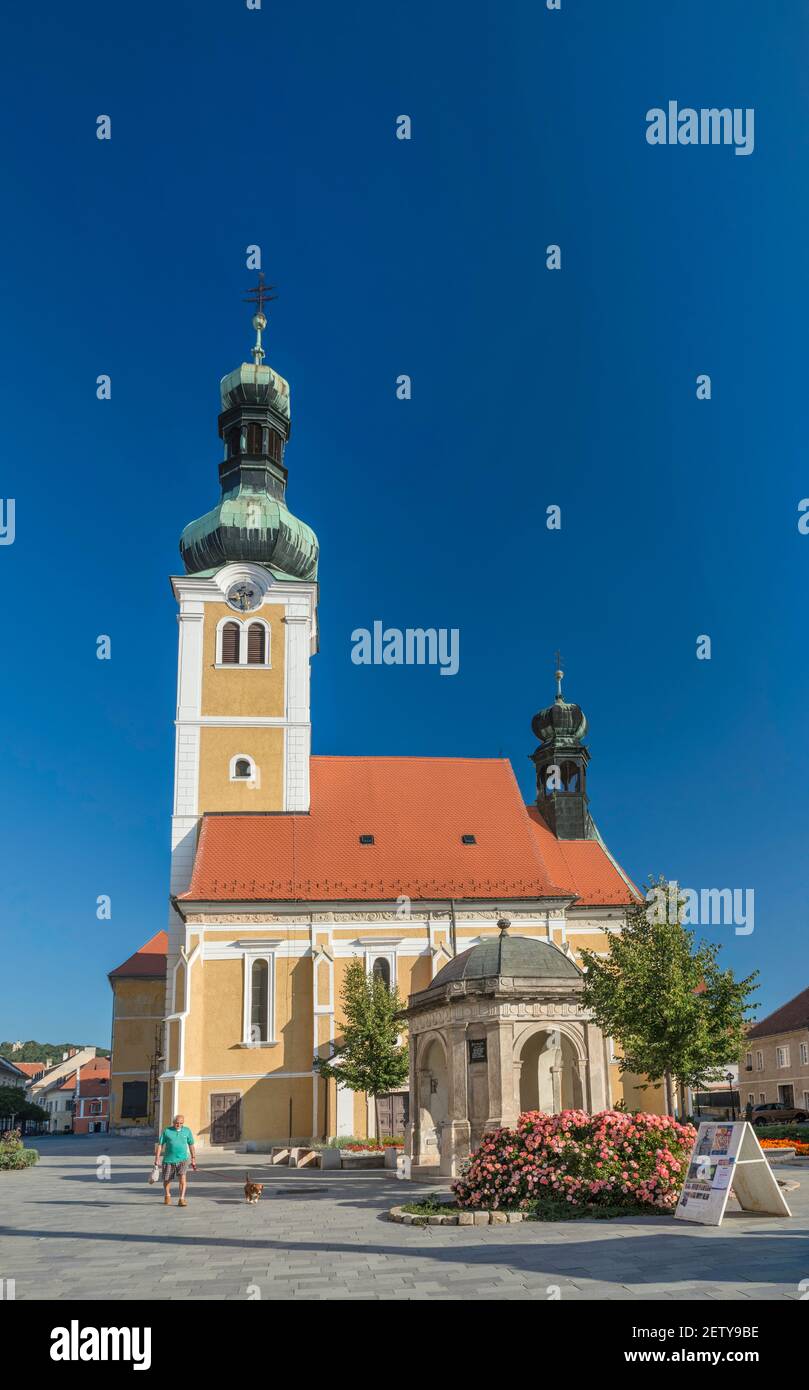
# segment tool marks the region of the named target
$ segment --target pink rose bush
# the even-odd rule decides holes
[[[540,1198],[580,1207],[638,1205],[667,1210],[676,1207],[696,1130],[667,1116],[609,1110],[593,1115],[570,1109],[554,1116],[535,1111],[520,1114],[516,1128],[489,1131],[452,1187],[458,1205],[465,1208],[527,1210]]]

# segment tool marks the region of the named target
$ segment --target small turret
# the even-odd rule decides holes
[[[531,756],[537,772],[537,806],[543,817],[559,839],[590,839],[597,837],[589,811],[586,782],[589,753],[582,740],[587,731],[587,720],[580,706],[563,700],[562,687],[563,673],[560,656],[557,652],[557,689],[554,703],[538,712],[532,722],[533,733],[540,739],[540,744]]]

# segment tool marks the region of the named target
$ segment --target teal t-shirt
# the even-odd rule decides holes
[[[175,1163],[184,1162],[189,1159],[189,1146],[194,1144],[194,1137],[190,1129],[185,1125],[178,1129],[171,1127],[164,1129],[160,1137],[159,1144],[165,1146],[163,1160],[167,1163]]]

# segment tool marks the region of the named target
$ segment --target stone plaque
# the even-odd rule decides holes
[[[487,1062],[487,1038],[469,1039],[468,1043],[469,1063]]]

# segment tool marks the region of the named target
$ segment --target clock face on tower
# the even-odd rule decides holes
[[[227,592],[227,602],[233,608],[240,611],[249,611],[257,607],[261,600],[261,593],[259,589],[248,581],[237,581]]]

